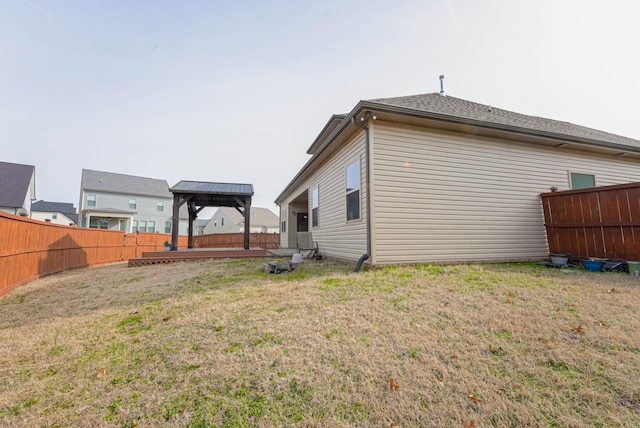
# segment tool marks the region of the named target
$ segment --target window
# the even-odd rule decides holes
[[[145,232],[147,231],[147,227],[146,221],[142,220],[140,220],[139,223],[139,229],[138,227],[139,232]]]
[[[286,220],[284,220],[283,222],[282,220],[281,227],[281,232],[286,232]]]
[[[126,222],[128,222],[124,219],[120,219],[119,222],[119,230],[123,231],[126,230]]]
[[[90,222],[89,227],[92,228],[108,229],[109,227],[109,219],[105,218],[101,218],[94,217],[90,218]]]
[[[165,233],[167,233],[167,234],[171,233],[172,222],[170,221],[166,221],[165,224]]]
[[[157,201],[157,211],[164,211],[164,201]]]
[[[57,219],[57,213],[52,213],[52,219]]]
[[[137,220],[133,220],[132,225],[132,233],[137,233],[138,231],[138,222]]]
[[[319,215],[318,208],[319,198],[318,187],[315,187],[312,191],[312,227],[317,227],[319,224]]]
[[[87,195],[87,206],[90,207],[95,207],[96,205],[96,195]]]
[[[587,174],[570,172],[571,189],[581,189],[586,188],[595,187],[595,176],[591,174]]]
[[[224,226],[224,218],[221,218],[221,226]]]
[[[132,209],[136,209],[137,207],[137,200],[134,198],[130,198],[129,201],[129,208]]]
[[[155,221],[148,221],[147,231],[151,233],[154,233],[155,231]]]
[[[346,167],[346,197],[347,217],[347,221],[359,219],[360,217],[360,169],[359,160],[357,160]]]

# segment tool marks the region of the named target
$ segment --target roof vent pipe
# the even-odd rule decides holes
[[[440,96],[445,96],[443,84],[444,78],[445,77],[444,75],[440,75],[439,77],[440,81]]]

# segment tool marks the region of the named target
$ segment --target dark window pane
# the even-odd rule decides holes
[[[347,220],[352,220],[360,218],[360,202],[359,191],[355,191],[347,195]]]

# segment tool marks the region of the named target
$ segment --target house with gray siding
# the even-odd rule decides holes
[[[204,228],[203,234],[226,233],[244,233],[244,214],[232,207],[219,207]],[[278,233],[279,229],[279,219],[277,215],[267,208],[255,207],[251,207],[250,229],[250,233]]]
[[[353,262],[366,253],[372,265],[437,262],[497,261],[538,260],[549,256],[540,194],[553,188],[563,190],[640,181],[640,141],[570,123],[521,114],[437,93],[361,101],[347,114],[333,115],[308,149],[310,158],[275,200],[280,209],[281,248],[295,248],[297,231],[311,231],[323,255]]]
[[[130,175],[84,169],[82,171],[79,210],[79,226],[84,227],[114,230],[123,230],[128,233],[147,232],[171,233],[173,205],[173,198],[166,180],[134,176]],[[180,212],[179,234],[184,235],[188,234],[188,216],[186,208]]]
[[[32,219],[53,223],[52,224],[69,225],[76,226],[78,219],[78,215],[75,208],[72,203],[51,202],[42,200],[32,203],[31,216]]]
[[[31,204],[35,199],[35,166],[5,162],[0,162],[0,210],[15,215],[29,216],[31,212]]]

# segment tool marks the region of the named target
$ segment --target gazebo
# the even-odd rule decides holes
[[[220,183],[212,182],[188,181],[182,180],[169,189],[173,195],[172,238],[171,251],[176,251],[178,247],[179,210],[182,205],[187,204],[189,216],[188,231],[188,248],[193,248],[193,237],[194,223],[198,213],[206,207],[235,207],[244,217],[244,249],[248,251],[250,243],[250,216],[251,200],[254,193],[252,184]]]

